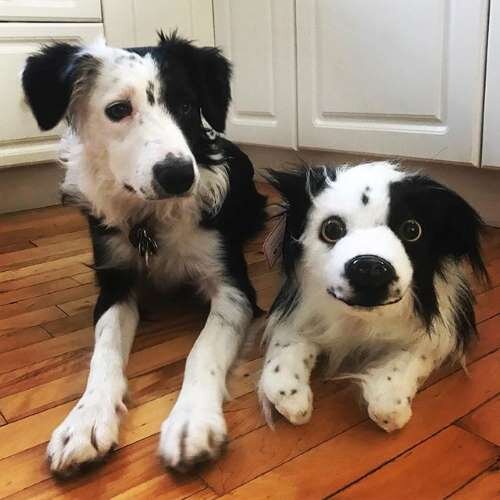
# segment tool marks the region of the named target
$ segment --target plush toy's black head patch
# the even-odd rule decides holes
[[[484,226],[480,216],[466,201],[453,191],[427,177],[415,175],[406,177],[401,181],[393,183],[390,188],[390,206],[389,225],[396,233],[404,220],[417,219],[422,228],[422,234],[418,241],[409,243],[402,241],[411,260],[414,271],[413,285],[417,309],[428,325],[439,311],[434,285],[434,274],[442,272],[444,264],[449,260],[458,261],[465,260],[469,262],[473,271],[479,279],[488,280],[487,273],[480,251],[480,236]]]

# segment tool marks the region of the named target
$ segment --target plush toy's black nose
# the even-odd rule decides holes
[[[161,197],[181,195],[187,192],[191,187],[195,179],[195,174],[193,162],[190,158],[175,156],[172,154],[168,154],[163,161],[156,163],[153,167],[154,186],[157,194]]]
[[[346,277],[354,287],[363,288],[369,288],[380,287],[388,284],[396,278],[396,274],[393,266],[386,260],[380,257],[373,255],[360,255],[355,257],[346,263],[345,268]]]

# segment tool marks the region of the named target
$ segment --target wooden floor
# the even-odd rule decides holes
[[[181,383],[184,361],[202,324],[207,309],[188,300],[169,302],[164,312],[152,314],[141,326],[128,367],[130,397],[118,448],[98,471],[64,482],[57,482],[51,477],[45,461],[45,447],[53,428],[62,420],[84,388],[92,346],[91,310],[97,294],[90,266],[92,258],[84,220],[75,210],[58,206],[0,217],[0,497],[20,498],[210,498],[226,494],[236,498],[385,498],[451,498],[490,499],[500,497],[498,450],[500,434],[500,230],[490,230],[485,240],[485,253],[492,279],[491,289],[477,288],[480,341],[471,351],[468,368],[469,377],[456,367],[436,374],[414,401],[414,417],[404,430],[388,435],[376,427],[367,417],[351,385],[315,380],[315,409],[311,423],[297,428],[280,419],[274,432],[266,426],[260,413],[254,389],[261,361],[258,348],[247,349],[233,371],[229,385],[233,399],[224,406],[231,440],[227,453],[220,460],[187,476],[175,476],[163,470],[156,456],[159,427],[175,401]],[[261,307],[268,308],[277,289],[278,277],[276,269],[269,271],[260,248],[262,237],[248,245],[247,258]]]

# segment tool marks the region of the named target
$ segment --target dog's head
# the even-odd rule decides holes
[[[83,147],[88,161],[107,169],[122,188],[146,200],[188,195],[194,190],[198,177],[197,159],[206,152],[207,131],[203,123],[203,117],[216,131],[223,132],[230,98],[230,65],[217,49],[197,47],[173,34],[170,38],[160,35],[159,46],[126,50],[111,48],[99,43],[85,47],[61,43],[46,46],[28,58],[22,76],[24,93],[41,130],[50,130],[66,117]]]
[[[406,174],[390,163],[378,162],[349,168],[321,168],[306,169],[292,173],[271,172],[271,182],[280,190],[289,206],[284,252],[285,268],[291,273],[300,260],[303,264],[303,272],[309,276],[318,292],[326,294],[354,314],[373,310],[382,311],[381,307],[397,303],[408,294],[415,300],[415,308],[428,323],[438,308],[434,284],[435,274],[442,272],[447,262],[468,260],[477,274],[485,275],[485,269],[480,254],[479,234],[482,223],[478,214],[456,193],[429,178],[417,175]]]

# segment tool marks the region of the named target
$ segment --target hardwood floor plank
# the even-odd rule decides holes
[[[33,286],[63,278],[69,278],[76,279],[76,275],[88,272],[88,267],[82,264],[77,263],[67,267],[63,267],[59,269],[55,269],[45,273],[36,274],[22,278],[3,282],[0,282],[0,292],[7,292]]]
[[[95,282],[95,275],[94,271],[88,271],[73,276],[73,279],[82,284],[96,283]]]
[[[49,258],[53,258],[71,252],[83,252],[88,251],[91,247],[91,243],[87,237],[79,239],[40,247],[36,247],[24,250],[4,254],[0,255],[0,271],[4,271],[18,264],[27,265],[33,262]]]
[[[0,337],[0,353],[3,353],[45,340],[49,339],[50,335],[41,327],[32,327],[22,330],[15,330],[8,334],[2,335]]]
[[[461,427],[499,446],[500,446],[500,396],[498,396],[490,401],[489,401],[461,419],[458,423]]]
[[[415,398],[413,418],[403,430],[389,435],[383,432],[370,421],[366,421],[277,467],[277,463],[272,464],[273,469],[232,491],[228,496],[235,498],[265,498],[271,491],[279,491],[282,496],[288,498],[315,498],[327,496],[356,480],[439,431],[495,395],[500,390],[500,382],[496,375],[500,367],[500,352],[495,352],[470,365],[471,380],[462,373],[457,372],[423,391]],[[247,463],[240,474],[246,475],[248,467],[258,467],[262,457],[257,448],[252,448],[251,456],[254,461],[251,465]],[[213,485],[209,479],[207,483],[215,489],[220,483]],[[449,394],[455,394],[460,396],[450,400]],[[231,483],[235,484],[239,480],[231,478]],[[296,429],[297,434],[301,433],[302,429]],[[220,462],[214,466],[221,468]],[[315,413],[312,419],[318,418]],[[338,406],[336,411],[342,411]]]
[[[65,313],[55,306],[54,306],[23,313],[13,316],[7,317],[3,319],[0,319],[0,336],[11,333],[15,330],[19,330],[41,325],[43,323],[59,319],[66,316]]]
[[[476,296],[477,303],[475,307],[476,321],[480,322],[492,317],[500,313],[499,309],[500,299],[500,287],[496,287]]]
[[[157,442],[157,436],[151,436],[113,453],[111,459],[100,468],[91,472],[92,476],[84,475],[66,482],[57,481],[51,478],[43,480],[46,475],[46,464],[43,471],[38,469],[36,476],[40,481],[16,494],[12,499],[34,498],[41,499],[74,498],[133,498],[137,499],[156,498],[166,498],[175,499],[184,498],[207,487],[197,476],[175,476],[166,472],[160,463],[156,454]],[[2,480],[0,480],[0,494],[18,491],[27,484],[31,483],[31,478],[23,475],[26,471],[19,462],[14,462],[12,466],[17,473],[13,480],[16,485],[6,485],[2,490]],[[4,468],[0,461],[0,469]],[[127,491],[133,492],[132,497]],[[93,481],[88,481],[91,476]]]
[[[27,299],[21,300],[17,302],[3,305],[0,305],[0,320],[14,316],[23,313],[37,310],[57,305],[64,311],[64,305],[71,304],[76,300],[85,300],[91,297],[96,297],[97,288],[93,285],[79,285],[74,281],[75,285],[72,288],[68,288]],[[76,311],[76,306],[67,306],[68,310]],[[46,285],[45,284],[36,285],[42,287]],[[67,286],[65,282],[63,285]]]
[[[93,256],[91,252],[84,252],[73,255],[50,260],[41,263],[28,265],[5,271],[0,271],[0,283],[35,275],[63,268],[76,263],[91,265],[93,261]]]
[[[451,426],[396,459],[358,482],[330,498],[341,500],[351,500],[363,498],[415,498],[436,499],[445,497],[492,465],[495,461],[497,454],[496,447],[480,438],[455,426]],[[421,473],[426,470],[424,481]],[[450,475],[450,470],[455,472]]]
[[[27,299],[37,298],[56,291],[60,291],[79,286],[80,284],[71,278],[67,277],[45,282],[39,284],[6,292],[0,292],[0,306],[17,302]]]
[[[500,468],[498,463],[447,498],[454,500],[491,500],[500,498]]]
[[[0,374],[8,372],[55,356],[84,348],[90,348],[93,343],[93,333],[92,329],[83,329],[64,336],[49,339],[34,345],[27,346],[8,352],[0,354]]]
[[[69,241],[74,240],[80,240],[84,238],[88,239],[90,237],[88,229],[78,231],[70,232],[63,232],[60,234],[53,236],[39,238],[30,240],[32,244],[39,247],[42,246],[52,245]]]
[[[73,401],[62,405],[36,414],[6,425],[0,428],[0,497],[28,487],[49,478],[50,474],[44,462],[45,450],[40,444],[47,442],[53,429],[64,417],[74,404]],[[126,447],[152,435],[156,443],[161,423],[168,414],[177,398],[179,392],[175,391],[131,409],[125,417],[121,428],[119,448]],[[233,397],[238,398],[253,391],[253,382],[243,375],[231,382],[230,390]],[[8,436],[19,433],[22,437],[17,440],[7,440]],[[151,460],[157,460],[155,452],[151,454]],[[227,415],[230,424],[233,413]],[[15,471],[15,476],[11,477],[11,471]],[[89,485],[97,484],[92,480]],[[114,462],[114,453],[111,461]]]
[[[58,304],[58,307],[63,311],[69,316],[84,314],[92,311],[94,307],[97,300],[98,294],[93,292],[92,294],[88,294],[83,297],[74,300],[66,301]],[[82,287],[88,287],[88,289],[97,292],[96,286],[92,284],[87,285],[82,285]]]
[[[90,308],[71,316],[66,316],[56,320],[44,323],[40,326],[52,336],[58,336],[63,335],[85,328],[89,328],[93,326],[93,310]]]

